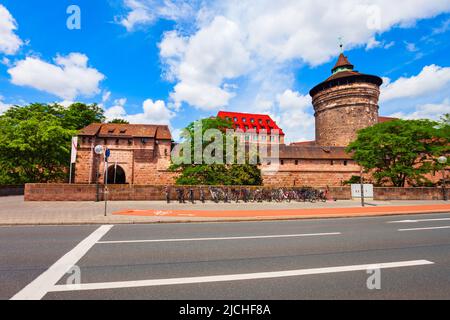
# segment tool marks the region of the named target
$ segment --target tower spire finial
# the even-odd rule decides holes
[[[338,38],[341,52],[342,54],[344,50],[343,49],[344,45],[343,44],[343,38],[342,36]]]

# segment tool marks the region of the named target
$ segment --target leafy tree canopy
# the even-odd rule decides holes
[[[68,174],[67,169],[70,160],[71,138],[80,129],[94,122],[104,122],[103,110],[95,104],[89,105],[76,103],[66,108],[57,104],[43,104],[35,103],[25,106],[14,106],[0,116],[0,184],[19,184],[31,182],[41,182],[60,181],[66,179]]]
[[[404,187],[407,181],[413,185],[423,184],[428,182],[424,175],[440,168],[435,159],[443,154],[449,154],[449,139],[448,122],[443,121],[440,123],[428,120],[396,120],[389,122],[381,123],[369,128],[364,129],[359,132],[357,140],[350,144],[346,151],[353,154],[353,158],[368,171],[372,172],[377,184],[389,183],[398,187]]]
[[[223,145],[215,151],[223,153],[223,159],[226,159],[226,139],[225,134],[227,129],[233,129],[232,122],[219,118],[208,118],[189,124],[182,135],[183,138],[191,141],[191,164],[172,165],[171,168],[174,171],[180,171],[181,174],[177,180],[177,184],[182,185],[261,185],[262,181],[261,172],[257,165],[243,164],[208,164],[204,163],[198,164],[193,164],[195,159],[194,155],[195,151],[194,143],[196,130],[201,133],[203,138],[208,129],[217,129],[222,133]],[[204,151],[214,140],[202,139],[201,151]],[[237,140],[235,140],[235,144],[233,152],[237,154]]]
[[[113,120],[108,122],[108,123],[115,124],[128,124],[130,123],[126,120],[122,119],[113,119]]]

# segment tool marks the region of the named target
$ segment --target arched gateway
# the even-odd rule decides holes
[[[113,165],[108,168],[108,184],[126,184],[126,175],[124,170],[121,166],[117,165]]]

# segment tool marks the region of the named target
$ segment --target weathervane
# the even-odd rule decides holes
[[[342,53],[343,53],[343,49],[344,45],[343,44],[343,37],[339,37],[338,39],[339,41],[341,52]]]

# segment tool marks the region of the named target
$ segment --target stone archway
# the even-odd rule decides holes
[[[126,184],[126,175],[124,170],[120,165],[114,166],[116,165],[113,165],[109,167],[108,172],[108,184]]]

